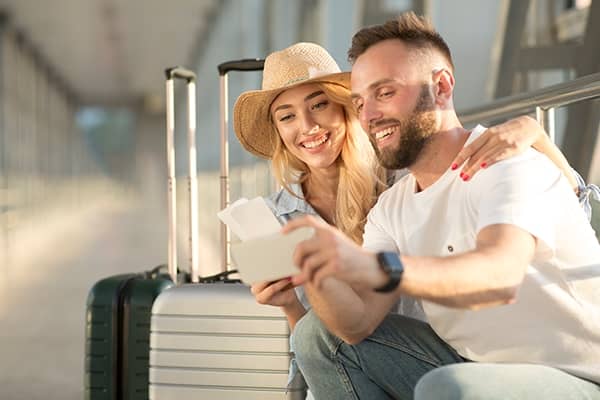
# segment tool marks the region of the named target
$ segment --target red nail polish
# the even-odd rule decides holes
[[[486,168],[487,167],[487,163],[486,162],[482,162],[484,163],[481,163],[481,168]]]
[[[459,178],[464,178],[464,174],[462,171],[459,176],[461,177]]]
[[[463,177],[463,179],[465,182],[469,180],[470,178],[469,176],[465,174]]]
[[[452,171],[453,170],[456,170],[458,167],[459,166],[455,163],[454,162],[451,166]]]

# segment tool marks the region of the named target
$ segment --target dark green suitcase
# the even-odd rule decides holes
[[[121,400],[148,399],[149,344],[151,311],[154,300],[162,291],[174,284],[168,275],[163,274],[157,269],[145,273],[117,275],[100,280],[91,288],[87,301],[86,324],[84,397],[87,400]]]

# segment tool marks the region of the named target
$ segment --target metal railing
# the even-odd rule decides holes
[[[600,98],[600,73],[595,73],[567,82],[547,87],[539,90],[499,99],[481,107],[472,108],[459,113],[460,120],[465,125],[510,118],[520,115],[531,113],[535,111],[537,120],[544,128],[554,143],[555,135],[554,112],[555,108],[566,106],[570,104],[586,100]]]

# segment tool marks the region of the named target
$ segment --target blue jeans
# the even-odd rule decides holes
[[[296,325],[293,337],[296,360],[316,400],[355,399],[381,400],[396,399],[436,400],[497,399],[600,399],[600,386],[552,368],[538,365],[512,364],[488,364],[467,362],[437,336],[427,323],[399,315],[389,315],[372,335],[357,345],[349,345],[329,333],[315,314],[310,310]]]

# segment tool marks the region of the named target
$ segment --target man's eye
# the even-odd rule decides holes
[[[357,113],[360,113],[361,112],[363,108],[363,104],[362,103],[360,104],[355,104],[355,109]]]
[[[383,98],[387,98],[392,96],[394,93],[394,91],[382,91],[379,95],[379,97]]]

